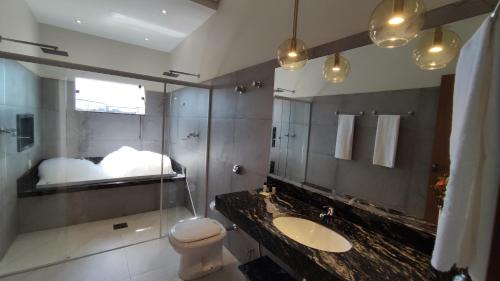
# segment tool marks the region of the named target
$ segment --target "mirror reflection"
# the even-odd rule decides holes
[[[301,70],[289,71],[279,67],[275,71],[275,95],[269,171],[270,175],[341,196],[345,196],[359,202],[376,205],[387,211],[402,213],[434,222],[437,211],[435,196],[431,187],[437,179],[448,171],[449,161],[444,151],[449,152],[449,131],[451,127],[451,107],[456,58],[450,60],[449,45],[465,43],[487,15],[483,15],[452,23],[443,27],[426,30],[404,47],[392,49],[381,48],[373,44],[310,60]],[[424,45],[436,52],[441,45],[445,59],[437,60],[438,56],[427,58],[418,57]],[[447,66],[441,68],[423,67],[424,63],[443,63]],[[449,37],[451,33],[457,36],[451,44]],[[438,40],[436,32],[444,32]]]

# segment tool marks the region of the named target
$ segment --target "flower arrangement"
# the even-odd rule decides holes
[[[432,187],[435,197],[436,203],[439,209],[441,210],[443,206],[448,182],[449,176],[448,174],[444,174],[440,176],[439,175],[436,182]]]

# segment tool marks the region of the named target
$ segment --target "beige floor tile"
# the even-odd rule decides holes
[[[243,274],[239,271],[238,267],[239,263],[224,247],[223,258],[224,256],[224,266],[221,270],[196,280],[199,281],[244,281],[246,280]],[[178,276],[178,270],[179,262],[174,264],[169,264],[164,267],[141,274],[135,276],[131,273],[131,281],[182,281]],[[174,255],[178,254],[172,253]]]
[[[179,256],[168,243],[168,239],[162,238],[128,247],[73,260],[52,266],[4,278],[0,278],[0,281],[182,281],[178,276]],[[242,281],[246,280],[237,267],[239,264],[235,258],[224,248],[223,253],[224,267],[219,271],[197,280],[198,281]]]
[[[98,221],[30,233],[22,234],[17,237],[0,263],[0,275],[16,272],[93,254],[159,238],[160,234],[160,211],[154,211],[128,216]],[[164,234],[176,221],[192,216],[185,207],[178,207],[164,210],[163,216]],[[127,222],[129,227],[113,231],[113,223]]]
[[[111,251],[79,259],[56,265],[46,269],[44,274],[47,281],[111,281],[117,281],[128,280],[130,276],[129,273],[125,253],[123,249],[118,249]]]
[[[11,246],[6,254],[0,263],[0,275],[21,270],[55,262],[65,260],[65,254],[59,244],[61,240],[64,240],[65,233],[63,229],[58,228],[19,235]]]
[[[123,249],[119,249],[108,252],[70,261],[44,268],[0,279],[2,281],[122,281],[129,280],[130,276],[128,270],[127,263]]]
[[[128,247],[125,250],[126,255],[131,276],[135,276],[147,272],[162,268],[166,266],[175,265],[179,264],[179,258],[169,243],[167,239],[159,239],[144,243]]]

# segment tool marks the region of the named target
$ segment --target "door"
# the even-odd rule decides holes
[[[450,162],[449,158],[450,158],[449,152],[451,129],[452,116],[453,94],[454,81],[455,75],[452,74],[443,76],[442,75],[435,131],[433,147],[431,171],[429,181],[426,204],[425,220],[435,223],[437,223],[438,215],[439,212],[432,187],[436,182],[439,176],[449,173]]]

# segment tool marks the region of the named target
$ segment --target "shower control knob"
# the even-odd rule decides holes
[[[233,173],[237,174],[237,175],[241,174],[243,167],[240,165],[234,165],[233,168]]]
[[[264,87],[264,83],[261,81],[253,81],[252,84],[253,87],[258,88],[259,88],[259,89]]]
[[[242,85],[237,85],[235,88],[235,92],[239,93],[240,94],[244,94],[246,91],[246,87]]]

